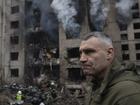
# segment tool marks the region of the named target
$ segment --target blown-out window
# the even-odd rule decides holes
[[[17,60],[18,60],[19,53],[17,52],[11,52],[10,55],[10,60],[14,60],[12,61]]]
[[[140,39],[140,32],[136,32],[135,34],[134,32],[134,38],[136,39]]]
[[[11,14],[18,13],[19,11],[19,6],[18,5],[16,6],[11,7]]]
[[[19,69],[17,68],[13,68],[15,69],[10,69],[11,73],[11,77],[18,77],[19,75]]]
[[[68,58],[76,58],[80,56],[79,53],[79,48],[77,47],[73,48],[68,48],[67,50],[67,54]]]
[[[11,21],[10,25],[11,29],[14,29],[19,28],[19,21]]]
[[[17,36],[11,36],[10,39],[10,43],[13,44],[18,44],[19,42],[19,37]]]
[[[129,60],[129,54],[122,54],[122,59],[125,60]]]

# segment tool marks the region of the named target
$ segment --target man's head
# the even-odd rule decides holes
[[[92,32],[88,34],[87,34],[85,38],[82,41],[80,45],[79,52],[80,50],[80,60],[83,71],[86,76],[91,76],[103,79],[105,74],[106,74],[107,70],[110,66],[111,65],[114,58],[114,49],[112,43],[112,41],[109,36],[101,32]]]

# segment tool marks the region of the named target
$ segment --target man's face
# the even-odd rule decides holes
[[[103,77],[104,77],[105,74],[108,67],[110,66],[113,55],[113,50],[112,46],[110,49],[109,45],[108,45],[104,43],[99,39],[95,37],[93,37],[89,39],[88,40],[82,41],[79,49],[80,53],[80,60],[83,71],[86,76]]]

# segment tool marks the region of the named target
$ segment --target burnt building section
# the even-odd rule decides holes
[[[79,38],[81,29],[81,24],[84,18],[85,17],[83,17],[85,13],[85,9],[82,9],[86,6],[84,5],[83,4],[84,1],[83,0],[79,1],[81,0],[62,0],[61,2],[58,0],[52,0],[51,6],[53,9],[55,13],[56,14],[59,21],[59,22],[63,23],[61,24],[64,29],[64,33],[66,34],[66,38],[69,39],[75,38]]]
[[[26,48],[25,55],[25,82],[28,84],[37,84],[40,80],[42,77],[43,74],[45,78],[45,81],[50,80],[59,80],[59,58],[59,51],[58,46],[59,48],[57,33],[58,35],[58,30],[56,26],[55,28],[50,26],[46,29],[44,29],[44,24],[46,24],[48,23],[46,22],[50,20],[43,21],[45,22],[43,24],[42,22],[45,17],[43,12],[40,6],[38,6],[34,5],[34,1],[27,0],[26,3],[26,9],[27,15],[26,20],[27,32],[25,40],[25,50]],[[49,13],[46,17],[53,16],[53,14],[54,13],[50,12]],[[54,37],[55,36],[57,37]]]
[[[37,31],[29,33],[26,37],[26,57],[25,64],[26,62],[25,69],[25,74],[26,80],[24,80],[30,83],[34,83],[38,81],[37,80],[42,74],[46,76],[48,80],[52,79],[54,80],[58,80],[59,78],[59,61],[58,56],[59,58],[58,50],[57,48],[53,48],[49,42],[48,38],[46,33],[42,31]]]
[[[37,29],[35,29],[40,27],[41,14],[41,13],[40,9],[36,7],[36,8],[33,9],[33,20],[34,18],[33,24],[34,30],[38,30]]]

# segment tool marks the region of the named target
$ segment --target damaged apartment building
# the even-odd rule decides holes
[[[119,60],[126,63],[131,61],[139,65],[140,65],[140,0],[75,0],[57,0],[0,0],[0,79],[1,81],[10,83],[15,82],[23,82],[29,83],[36,82],[39,77],[43,75],[49,79],[60,80],[61,83],[65,83],[69,88],[80,88],[80,84],[84,78],[80,67],[79,58],[79,50],[80,38],[86,33],[93,31],[103,31],[109,34],[112,38],[117,52],[117,56]],[[123,6],[127,4],[126,8]],[[128,13],[127,15],[124,13]]]
[[[51,29],[50,26],[46,29],[45,23],[43,23],[42,18],[43,18],[42,14],[46,15],[41,12],[40,8],[36,7],[36,3],[35,5],[33,0],[0,0],[0,53],[0,77],[1,83],[25,83],[32,84],[37,82],[38,78],[38,77],[43,76],[48,77],[46,78],[58,80],[59,76],[59,61],[58,56],[59,58],[58,41],[58,28],[55,28]],[[53,12],[48,13],[50,14],[48,18],[50,18],[54,16]],[[54,18],[54,20],[57,25],[57,19]],[[56,36],[57,37],[53,38],[55,34]],[[45,19],[44,22],[46,22]]]

